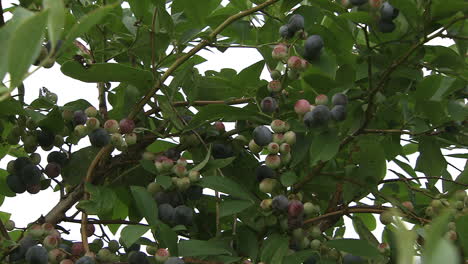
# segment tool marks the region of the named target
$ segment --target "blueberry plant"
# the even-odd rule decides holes
[[[424,263],[464,263],[468,257],[467,136],[468,54],[467,2],[463,0],[171,0],[22,0],[0,10],[0,157],[6,165],[0,171],[0,206],[4,200],[52,189],[61,200],[27,226],[15,226],[15,212],[0,213],[0,262],[37,264],[148,263],[184,263],[207,264],[236,263],[294,264],[307,263],[412,263],[416,257]],[[32,102],[24,101],[31,88],[24,81],[38,69],[55,67],[65,76],[97,86],[98,106],[79,98],[58,106],[56,94],[44,87]],[[240,71],[224,68],[200,72],[196,66],[207,60],[198,54],[200,50],[224,51],[238,48],[256,50],[262,59]],[[70,237],[62,223],[73,223],[82,237]],[[346,229],[355,229],[358,238],[345,237]],[[374,236],[376,227],[384,228],[381,235]],[[121,236],[111,240],[106,232]],[[345,224],[344,219],[351,219],[352,226]]]

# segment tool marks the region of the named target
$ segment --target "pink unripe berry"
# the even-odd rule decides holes
[[[286,45],[282,44],[278,44],[273,48],[272,55],[273,59],[281,60],[283,61],[287,59],[288,55],[288,48]]]
[[[214,125],[215,129],[221,133],[225,132],[225,127],[223,123],[218,121],[219,122],[215,122]]]
[[[389,246],[387,243],[380,243],[378,246],[378,250],[382,253],[384,253],[391,248]]]
[[[284,143],[285,139],[284,141],[284,134],[280,133],[276,133],[274,134],[273,135],[273,142],[274,142],[280,145],[280,144]]]
[[[190,179],[187,177],[179,178],[173,177],[177,180],[175,180],[175,184],[179,190],[183,191],[188,189],[190,187],[191,183]]]
[[[98,119],[94,117],[90,117],[92,118],[88,118],[86,122],[86,126],[90,132],[91,131],[94,130],[100,127],[100,123]]]
[[[280,149],[279,150],[281,154],[283,154],[290,153],[291,149],[290,145],[287,143],[283,143],[280,145]]]
[[[67,255],[62,249],[54,248],[48,252],[49,263],[54,264],[54,263],[58,263],[64,260],[67,256]]]
[[[168,250],[163,248],[161,248],[157,250],[155,256],[156,261],[162,263],[166,261],[170,256],[170,254]]]
[[[328,99],[327,95],[321,94],[319,94],[315,99],[315,103],[318,105],[324,105],[328,104]]]
[[[71,250],[71,254],[74,256],[80,256],[84,254],[84,248],[82,242],[76,242],[72,244]]]
[[[302,203],[303,202],[301,202],[297,200],[292,200],[289,202],[288,209],[288,216],[291,217],[296,217],[300,216],[303,212],[304,211],[304,207]]]
[[[183,166],[187,166],[187,161],[186,159],[181,157],[182,158],[180,158],[175,162],[178,164]]]
[[[284,121],[276,119],[277,120],[273,120],[271,124],[271,129],[276,133],[283,133],[287,131],[288,129],[288,125]]]
[[[288,60],[287,64],[290,69],[298,71],[303,71],[307,68],[308,64],[305,60],[297,56],[291,56]]]
[[[413,202],[407,201],[403,202],[402,201],[402,206],[406,208],[411,211],[415,210],[414,209],[414,207],[412,203]]]
[[[270,154],[269,156],[268,154],[265,160],[265,165],[270,168],[272,169],[276,169],[280,167],[281,167],[281,160],[279,156],[274,154]]]
[[[279,152],[279,148],[280,148],[278,144],[273,142],[271,142],[267,147],[268,150],[270,154],[277,154]]]
[[[303,99],[301,99],[297,101],[294,107],[295,112],[300,115],[304,115],[305,113],[309,112],[310,108],[310,104],[307,100]]]
[[[267,87],[268,89],[268,91],[273,92],[280,92],[282,89],[282,85],[280,80],[273,80],[269,82]]]
[[[122,119],[119,123],[120,132],[124,134],[131,133],[135,127],[135,124],[133,120],[125,118],[126,119]]]
[[[60,238],[52,235],[49,235],[45,237],[43,241],[43,245],[46,249],[50,250],[57,247],[60,243]]]
[[[119,132],[119,123],[115,120],[107,120],[104,124],[104,129],[105,129],[110,133],[115,133]]]

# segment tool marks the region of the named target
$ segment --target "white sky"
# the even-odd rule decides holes
[[[81,98],[88,101],[97,108],[99,103],[97,99],[98,93],[95,84],[84,83],[70,78],[61,73],[59,65],[55,64],[51,69],[41,69],[34,74],[25,81],[26,92],[25,101],[29,103],[37,97],[39,93],[39,88],[45,87],[58,95],[58,105],[62,105],[68,102]],[[12,220],[16,222],[18,227],[24,227],[29,223],[35,220],[41,215],[49,211],[58,201],[58,193],[53,193],[50,188],[35,195],[25,193],[12,198],[6,198],[0,210],[7,212],[13,212]],[[249,66],[262,59],[259,53],[252,49],[240,48],[232,48],[223,53],[216,50],[212,52],[204,50],[198,53],[208,61],[197,66],[201,73],[207,70],[215,70],[219,71],[222,68],[231,68],[239,71]],[[75,224],[63,223],[64,228],[71,229],[71,235],[64,237],[68,239],[80,240],[79,229],[79,225]],[[357,238],[357,234],[354,232],[350,218],[345,217],[345,221],[347,229],[345,235],[348,238]],[[447,160],[462,170],[464,165],[463,160],[451,158],[447,158]],[[429,44],[436,45],[452,45],[446,40],[436,39]],[[380,241],[383,228],[379,223],[377,228],[373,233]],[[6,157],[0,161],[0,167],[5,168],[7,163],[12,158]],[[400,172],[404,174],[401,169],[390,162],[387,167]],[[458,175],[458,172],[449,166],[448,170],[452,176]],[[417,155],[410,155],[411,165],[414,166]],[[46,153],[39,151],[43,158],[42,166],[45,166]],[[265,70],[262,75],[262,79],[270,79],[269,75]],[[80,146],[85,146],[89,144],[86,138],[80,142]],[[392,173],[388,173],[387,178],[397,178]],[[456,154],[462,151],[455,151]],[[106,234],[111,235],[110,231]],[[233,126],[227,126],[228,129]],[[378,216],[376,215],[378,224]]]

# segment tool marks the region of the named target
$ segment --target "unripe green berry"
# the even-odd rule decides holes
[[[200,179],[200,173],[198,171],[192,170],[190,172],[189,170],[188,176],[190,180],[190,182],[195,183],[193,182],[198,182]]]
[[[261,201],[260,206],[263,210],[271,210],[272,203],[272,199],[265,199]]]
[[[464,190],[459,190],[455,192],[455,199],[460,201],[464,201],[464,200],[467,196],[466,191]]]
[[[434,215],[434,211],[433,207],[430,206],[425,209],[425,214],[429,217],[435,216]]]
[[[172,171],[176,176],[180,177],[184,177],[187,173],[187,168],[184,166],[180,164],[176,164],[176,165],[172,167]]]
[[[110,133],[118,133],[119,131],[119,123],[115,120],[107,120],[104,124],[104,129],[105,129]]]
[[[147,254],[151,255],[155,255],[158,249],[157,247],[153,246],[146,246],[146,250]]]
[[[62,118],[67,121],[71,121],[73,119],[74,113],[73,111],[65,109],[66,110],[63,110],[62,114]]]
[[[114,147],[119,148],[121,148],[123,146],[124,140],[121,134],[119,133],[113,133],[111,136],[111,143]]]
[[[11,220],[7,220],[9,221],[6,221],[4,225],[6,230],[9,231],[11,231],[15,229],[15,222]]]
[[[282,133],[287,132],[288,125],[284,121],[276,119],[277,120],[273,120],[271,124],[271,129],[276,133]]]
[[[284,143],[285,141],[284,136],[285,135],[280,133],[277,133],[273,134],[273,142],[274,142],[280,145]]]
[[[83,137],[86,136],[87,132],[87,130],[85,126],[83,125],[78,125],[76,126],[75,126],[74,130],[75,134],[79,137]]]
[[[179,190],[183,191],[188,189],[190,187],[191,183],[189,178],[188,177],[184,177],[182,178],[175,178],[177,179],[175,184]]]
[[[261,152],[263,148],[255,143],[256,142],[252,139],[249,143],[249,149],[250,149],[252,153],[257,153]]]
[[[86,126],[88,129],[88,131],[92,131],[100,127],[100,123],[98,119],[94,117],[90,117],[92,118],[88,118],[86,122]]]
[[[259,187],[260,191],[261,191],[265,193],[272,193],[275,189],[277,185],[277,181],[276,179],[266,178],[267,179],[263,179],[261,183],[260,181]]]
[[[314,239],[317,239],[321,237],[322,232],[318,226],[311,226],[313,227],[309,228],[309,232],[310,236]]]
[[[55,135],[54,141],[53,145],[57,147],[61,147],[64,143],[64,139],[62,135]]]
[[[319,249],[321,245],[321,241],[317,239],[315,239],[311,241],[310,244],[310,248],[316,250],[318,250]]]
[[[130,134],[125,134],[125,142],[126,142],[128,146],[136,144],[137,140],[137,134],[135,133],[128,133]]]
[[[281,167],[281,160],[279,156],[275,154],[268,154],[265,160],[265,165],[270,168],[273,169],[277,169]]]
[[[284,138],[285,142],[292,146],[293,145],[296,143],[296,136],[295,132],[291,131],[289,131],[284,134]]]
[[[284,166],[290,163],[292,159],[292,157],[291,153],[283,153],[285,154],[281,154],[280,159],[281,161],[281,165]]]
[[[40,165],[39,164],[41,161],[41,155],[37,153],[32,153],[29,157],[32,163],[36,165]]]
[[[116,240],[110,240],[108,244],[108,247],[110,251],[115,253],[116,252],[119,250],[120,246],[118,241]]]
[[[96,117],[98,113],[97,109],[95,107],[91,106],[85,109],[85,114],[89,117]]]
[[[391,211],[387,210],[380,214],[380,222],[384,225],[388,225],[392,223],[393,221],[393,213]]]
[[[147,187],[147,191],[151,194],[154,195],[159,192],[162,191],[162,186],[159,184],[155,182],[150,182],[152,183],[149,183]]]
[[[270,72],[270,75],[273,80],[278,80],[282,77],[281,72],[277,70],[274,70]]]
[[[154,161],[156,157],[154,153],[150,152],[143,152],[142,157],[142,159],[152,161]]]
[[[287,143],[282,143],[280,146],[279,150],[281,154],[286,154],[291,152],[291,148],[289,144]]]

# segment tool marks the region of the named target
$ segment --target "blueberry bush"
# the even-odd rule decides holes
[[[467,1],[461,0],[124,0],[21,0],[5,9],[0,5],[0,159],[8,160],[0,171],[0,205],[6,200],[51,189],[61,200],[27,226],[15,226],[15,212],[0,213],[0,263],[54,264],[136,263],[186,263],[205,264],[238,263],[288,264],[339,263],[425,263],[465,263],[468,258],[468,186],[467,161],[468,130]],[[24,100],[30,89],[23,81],[40,69],[59,65],[62,75],[97,86],[98,106],[79,97],[58,106],[58,95],[44,87],[31,103]],[[207,60],[198,53],[203,50],[222,52],[237,48],[255,50],[262,59],[240,71],[223,68],[200,72],[196,66]],[[73,223],[82,238],[70,238],[61,223]],[[356,238],[345,238],[346,229],[356,230]],[[121,239],[110,239],[104,232],[118,233]],[[374,236],[376,228],[383,228],[380,236]]]

